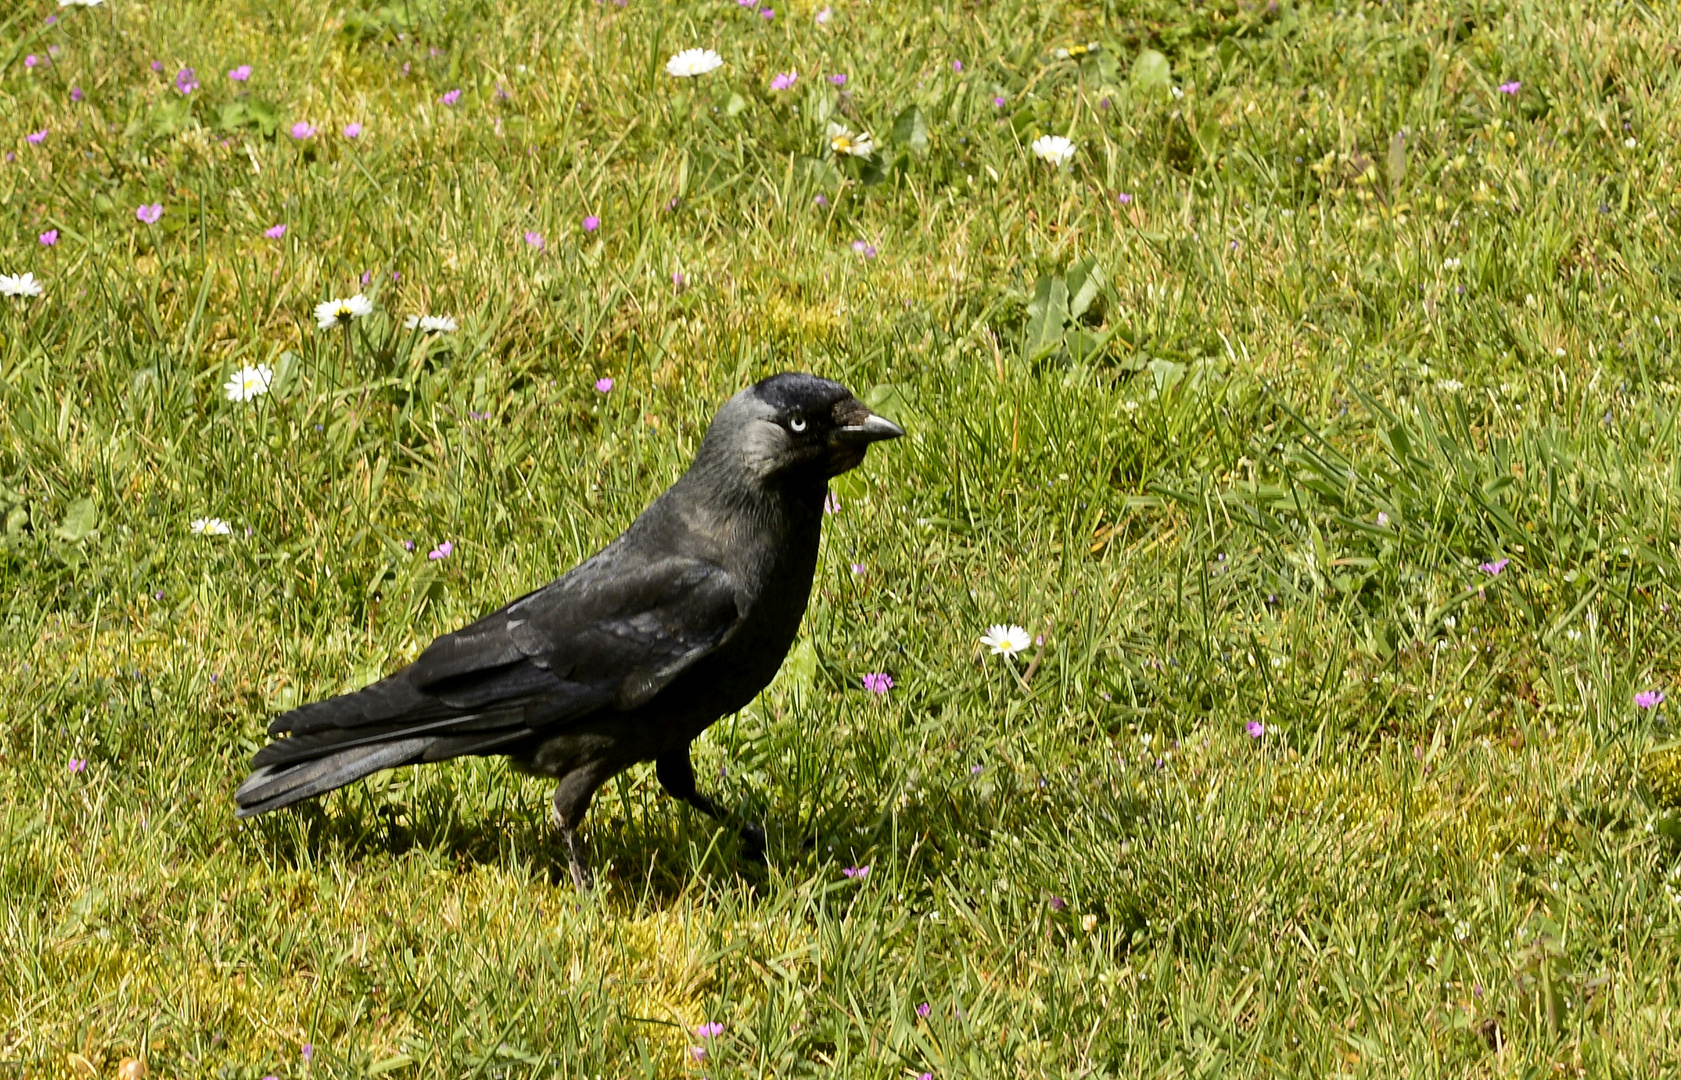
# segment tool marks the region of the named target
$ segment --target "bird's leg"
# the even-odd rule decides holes
[[[590,805],[594,792],[601,781],[591,768],[575,769],[562,778],[553,796],[553,817],[560,829],[567,848],[570,874],[576,889],[581,892],[590,892],[591,882],[586,848],[577,831]]]
[[[656,774],[662,786],[672,796],[685,802],[721,823],[727,822],[731,815],[710,798],[697,790],[696,781],[689,753],[690,749],[686,746],[656,758]],[[764,861],[766,840],[763,828],[755,822],[747,821],[741,825],[739,834],[748,857],[759,862]]]

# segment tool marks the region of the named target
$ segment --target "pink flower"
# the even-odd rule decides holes
[[[453,550],[453,544],[449,541],[443,541],[436,546],[432,551],[428,553],[428,559],[435,561],[449,557]]]
[[[1065,910],[1067,906],[1066,900],[1060,896],[1052,895],[1049,899],[1050,907],[1055,911],[1060,912]]]
[[[847,81],[847,75],[843,73],[835,73],[828,76],[828,82],[836,86],[844,86]]]
[[[39,235],[39,242],[44,246],[52,247],[56,245],[59,239],[59,233],[57,229],[50,229]]]
[[[44,128],[39,131],[30,133],[26,135],[26,142],[35,145],[39,145],[45,141],[50,129]]]
[[[194,69],[187,67],[180,70],[175,79],[175,88],[183,95],[187,95],[200,87]]]
[[[164,66],[161,60],[153,60],[150,65],[151,70],[155,72],[163,72]]]
[[[825,6],[816,13],[814,19],[817,24],[821,26],[829,23],[832,17],[832,8]]]
[[[701,1062],[705,1060],[707,1056],[707,1051],[705,1047],[699,1046],[689,1046],[689,1053],[692,1059],[697,1062]]]
[[[76,758],[71,758],[68,763],[68,770],[73,774],[79,774],[85,771],[88,762],[84,759]]]
[[[854,252],[859,254],[868,259],[874,258],[877,253],[877,249],[872,245],[860,239],[852,242],[851,247]]]
[[[997,107],[1003,107],[1006,103],[1006,98],[1000,95],[999,95],[992,98],[992,103]]]
[[[721,1034],[724,1030],[724,1025],[720,1022],[708,1022],[698,1026],[693,1030],[697,1037],[704,1038],[713,1038]]]
[[[275,239],[279,239],[283,237],[287,230],[287,225],[283,223],[272,226],[265,230],[263,234],[266,238]]]
[[[37,66],[40,62],[39,56],[32,54],[27,54],[24,61],[26,69],[31,69]]]
[[[1498,576],[1505,570],[1510,560],[1505,557],[1496,561],[1480,563],[1478,569],[1482,572],[1492,576]]]
[[[610,377],[603,377],[594,382],[594,389],[598,392],[604,394],[611,392],[615,385],[614,380]]]
[[[149,225],[154,224],[161,218],[163,211],[161,204],[156,203],[148,205],[143,204],[136,209],[136,218],[141,222]]]
[[[791,89],[798,78],[797,69],[773,75],[770,85],[773,91],[783,91]]]
[[[686,279],[684,274],[680,271],[674,271],[671,278],[673,286],[679,290],[684,288],[686,284]]]
[[[313,1044],[307,1042],[300,1048],[300,1055],[306,1063],[312,1060],[314,1052]]]
[[[524,241],[528,246],[541,251],[545,246],[545,240],[541,232],[531,231],[524,232]]]
[[[79,86],[72,86],[70,93],[70,98],[72,102],[80,102],[83,98],[83,93]]]
[[[745,7],[754,7],[756,4],[756,0],[737,0],[738,6]]]
[[[774,10],[769,8],[764,8],[759,11],[760,16],[767,21],[774,20]]]
[[[918,1016],[922,1018],[928,1017],[931,1012],[931,1005],[927,1002],[923,1002],[915,1007],[915,1011]]]
[[[600,220],[598,216],[590,215],[583,219],[582,226],[585,232],[594,232],[600,227]]]
[[[876,695],[885,695],[895,684],[891,676],[885,673],[867,673],[862,678],[862,685],[869,692]]]
[[[822,194],[819,194],[814,197],[814,205],[820,208],[825,208],[829,206],[829,201],[826,196]]]
[[[227,76],[230,80],[242,83],[248,81],[252,73],[251,65],[245,64],[235,67],[227,72]]]
[[[962,73],[963,68],[963,64],[961,60],[952,60],[952,68],[954,72]]]
[[[827,514],[837,513],[841,507],[841,502],[838,496],[831,493],[826,495],[824,503],[824,512]]]
[[[1117,200],[1120,204],[1125,205],[1132,203],[1133,199],[1133,194],[1122,192],[1117,195]]]
[[[363,126],[357,122],[351,122],[342,129],[343,136],[351,139],[355,139],[359,138],[363,131]]]
[[[862,575],[866,569],[865,565],[860,563],[852,563],[849,568],[854,575]]]
[[[415,547],[414,541],[409,539],[402,540],[402,545],[406,551],[412,552]]]
[[[300,120],[292,126],[289,133],[292,138],[300,141],[309,139],[317,133],[317,129],[305,121]]]
[[[441,96],[439,100],[445,105],[452,107],[458,103],[462,95],[461,89],[452,89]]]
[[[1500,93],[1508,95],[1514,95],[1518,94],[1522,87],[1522,83],[1518,81],[1510,81],[1500,85],[1497,89]]]
[[[1253,720],[1245,724],[1245,730],[1249,737],[1256,739],[1261,738],[1265,733],[1265,728],[1262,722]]]
[[[1665,701],[1665,694],[1660,690],[1650,690],[1637,693],[1634,700],[1636,707],[1644,711],[1654,709]]]
[[[866,865],[861,867],[848,867],[841,870],[844,876],[850,879],[863,879],[867,877],[869,873],[870,867]]]

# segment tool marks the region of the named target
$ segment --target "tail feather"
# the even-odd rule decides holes
[[[320,758],[351,748],[389,743],[400,737],[432,736],[480,731],[503,732],[516,726],[521,734],[527,733],[525,702],[517,702],[501,708],[465,715],[446,716],[421,723],[406,723],[354,728],[319,730],[278,740],[260,749],[251,761],[254,767],[289,765]]]
[[[269,764],[256,768],[235,793],[236,817],[245,818],[278,809],[349,784],[376,772],[405,765],[436,762],[471,754],[483,754],[500,750],[509,744],[530,737],[526,729],[502,730],[470,735],[420,737],[345,748],[324,756],[285,764]]]
[[[434,741],[430,738],[413,738],[370,746],[353,748],[291,766],[265,766],[254,771],[235,793],[238,818],[245,818],[287,806],[308,798],[346,785],[375,772],[419,761]]]

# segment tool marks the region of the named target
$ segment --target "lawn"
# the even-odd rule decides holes
[[[1681,704],[1681,437],[1677,11],[1634,3],[1070,2],[355,0],[18,0],[0,19],[0,286],[0,342],[0,1077],[220,1077],[1526,1077],[1667,1075],[1681,1058]],[[292,811],[236,824],[230,798],[275,711],[358,686],[599,548],[683,470],[716,406],[750,380],[791,368],[836,377],[910,431],[841,481],[801,639],[770,690],[695,744],[704,786],[767,823],[769,868],[742,861],[734,834],[663,796],[648,766],[603,787],[585,829],[599,887],[575,893],[542,783],[486,759],[388,773]],[[314,306],[360,293],[372,314],[319,330]],[[1041,639],[1011,659],[980,645],[993,623]],[[687,47],[717,50],[717,70],[677,78],[666,61]],[[1033,149],[1044,135],[1072,140],[1061,166]]]

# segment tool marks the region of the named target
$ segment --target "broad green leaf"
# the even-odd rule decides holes
[[[97,508],[92,498],[84,498],[70,504],[61,523],[55,530],[55,534],[66,541],[77,542],[96,534],[98,530],[99,517]]]
[[[1042,357],[1061,345],[1064,326],[1068,323],[1068,288],[1062,277],[1057,275],[1044,275],[1037,282],[1035,296],[1028,306],[1028,315],[1023,346],[1023,354],[1030,359]]]
[[[748,102],[738,93],[732,93],[726,106],[726,112],[729,117],[733,118],[738,116],[748,108]]]
[[[840,187],[844,178],[831,161],[815,157],[800,157],[796,162],[796,171],[807,178],[820,188],[831,191]]]
[[[914,389],[907,384],[885,383],[872,386],[863,394],[860,400],[873,411],[903,426],[921,416],[914,398]]]
[[[1086,313],[1098,295],[1101,283],[1102,269],[1097,266],[1095,258],[1086,258],[1071,265],[1065,277],[1069,297],[1069,314],[1072,319],[1078,319]]]
[[[1388,175],[1392,200],[1399,194],[1407,167],[1406,133],[1398,131],[1390,139],[1388,154]]]
[[[918,152],[925,150],[928,143],[928,135],[926,121],[920,109],[915,105],[910,105],[900,112],[894,122],[892,130],[892,139],[897,144],[909,147]]]
[[[1185,374],[1185,365],[1161,358],[1157,358],[1150,361],[1147,366],[1151,373],[1155,390],[1158,396],[1163,395],[1182,380]]]
[[[868,494],[868,487],[860,470],[854,470],[833,478],[830,483],[831,491],[844,502],[864,499]]]
[[[817,656],[813,646],[808,639],[798,643],[788,654],[782,666],[787,685],[792,689],[803,689],[809,687],[815,679],[817,668]]]
[[[1171,67],[1166,57],[1158,51],[1151,49],[1146,49],[1139,54],[1133,65],[1132,72],[1132,82],[1139,87],[1149,89],[1159,88],[1164,90],[1171,86],[1172,73]]]

